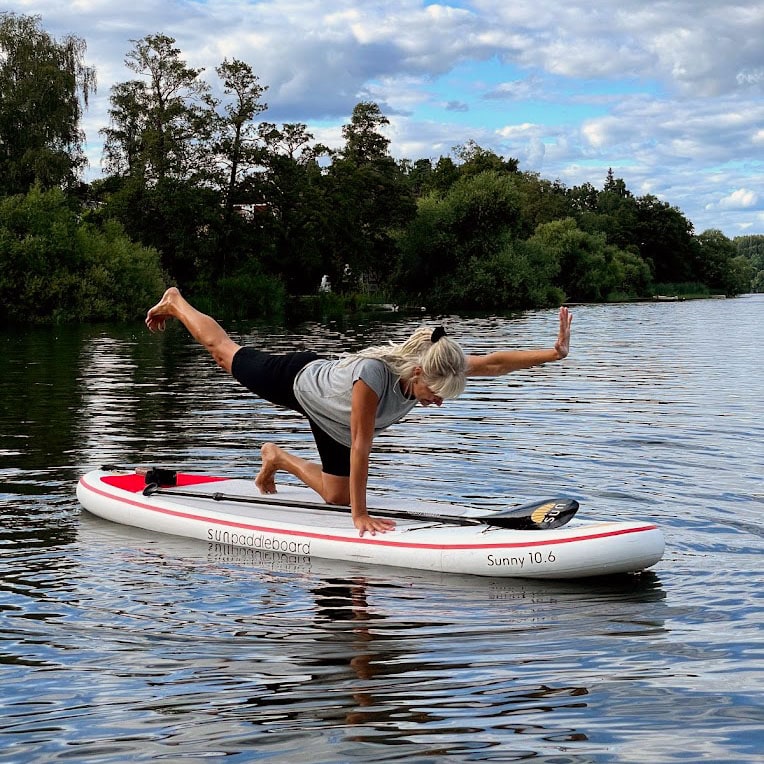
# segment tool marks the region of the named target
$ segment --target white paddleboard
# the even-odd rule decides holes
[[[76,496],[86,510],[107,520],[152,531],[265,552],[413,568],[440,572],[499,577],[559,579],[588,577],[641,571],[657,563],[664,554],[664,539],[660,530],[651,522],[595,522],[575,518],[563,527],[548,530],[516,530],[483,524],[461,525],[446,518],[484,518],[488,513],[455,505],[369,496],[369,503],[379,508],[415,513],[416,518],[396,517],[396,528],[383,534],[359,536],[351,521],[348,509],[327,505],[308,488],[283,484],[276,495],[262,496],[252,480],[178,474],[177,486],[144,496],[145,477],[134,472],[95,470],[80,478]]]

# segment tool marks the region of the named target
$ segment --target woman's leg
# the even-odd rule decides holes
[[[197,310],[186,301],[175,286],[167,289],[160,301],[148,311],[145,322],[150,331],[164,331],[166,319],[177,318],[198,342],[205,347],[219,366],[230,373],[233,357],[241,346],[232,340],[215,320]]]
[[[262,493],[276,493],[275,474],[279,471],[284,471],[296,477],[321,496],[326,503],[345,505],[350,504],[349,478],[324,473],[321,466],[293,455],[273,443],[265,443],[262,448],[262,464],[260,472],[256,478],[255,483]]]
[[[148,311],[145,323],[152,332],[164,330],[165,322],[170,318],[178,319],[198,342],[206,348],[216,362],[230,374],[234,355],[242,348],[231,339],[215,320],[197,310],[186,301],[175,287],[170,287],[160,301]],[[292,455],[272,443],[266,443],[262,448],[262,466],[255,482],[262,493],[276,493],[275,474],[279,471],[285,471],[295,476],[316,492],[328,503],[347,505],[350,501],[349,478],[324,473],[321,466]]]

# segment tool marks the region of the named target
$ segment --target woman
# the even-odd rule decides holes
[[[465,355],[460,346],[446,335],[444,329],[420,329],[401,345],[374,347],[338,360],[327,360],[310,351],[277,355],[240,345],[233,341],[215,320],[197,310],[172,286],[147,314],[145,323],[150,331],[163,331],[168,318],[180,319],[192,336],[206,348],[216,362],[249,390],[271,402],[296,410],[308,418],[321,459],[321,465],[296,457],[272,443],[263,444],[261,469],[255,481],[261,493],[276,493],[275,474],[282,470],[295,476],[321,496],[326,503],[350,505],[353,522],[360,534],[390,531],[396,524],[391,520],[368,516],[366,494],[370,455],[374,435],[401,419],[417,404],[441,406],[444,400],[457,397],[464,389],[467,376],[496,376],[562,359],[568,356],[572,316],[566,307],[559,310],[559,335],[553,348],[542,350],[498,351],[483,355]]]

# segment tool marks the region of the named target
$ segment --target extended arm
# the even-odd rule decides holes
[[[362,537],[367,530],[373,535],[377,532],[384,532],[396,527],[392,520],[370,517],[367,509],[366,494],[370,457],[373,439],[377,405],[380,397],[362,380],[358,380],[353,387],[351,409],[350,498],[352,518]]]
[[[572,315],[566,307],[561,307],[559,313],[559,331],[557,339],[553,348],[537,350],[497,351],[483,355],[467,355],[467,375],[472,376],[498,376],[518,370],[564,359],[569,354]]]

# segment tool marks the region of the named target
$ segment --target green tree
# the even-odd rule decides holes
[[[605,235],[607,242],[620,248],[625,248],[636,243],[637,209],[636,201],[623,180],[614,177],[612,169],[609,169],[603,189],[596,194],[596,200],[593,207],[587,204],[577,217],[578,227],[588,233],[601,233]],[[580,201],[586,201],[585,196]]]
[[[166,281],[156,252],[130,242],[117,222],[107,222],[102,228],[82,221],[79,209],[58,188],[43,192],[36,186],[27,194],[7,197],[0,202],[0,318],[13,321],[132,320],[138,318]]]
[[[455,238],[458,253],[461,258],[495,251],[503,235],[508,234],[513,238],[519,234],[521,198],[513,177],[503,172],[487,171],[479,174],[463,176],[451,189],[445,197],[449,220],[449,228]]]
[[[259,131],[263,147],[261,172],[257,176],[253,193],[262,203],[252,222],[263,230],[264,240],[260,250],[264,266],[268,272],[279,276],[292,294],[302,294],[315,292],[324,273],[331,269],[332,253],[326,243],[331,240],[330,220],[335,212],[329,205],[325,179],[317,160],[330,150],[316,142],[304,123],[283,124],[280,128],[271,123],[261,123]]]
[[[259,132],[253,118],[267,109],[267,105],[260,101],[267,87],[262,85],[249,64],[236,59],[226,60],[215,69],[223,85],[223,92],[230,98],[223,108],[223,114],[215,113],[215,130],[212,150],[221,166],[222,174],[219,183],[224,193],[226,209],[229,217],[236,202],[249,201],[241,197],[242,176],[248,176],[262,159],[262,152],[258,146]],[[210,99],[210,105],[214,109],[220,105],[218,101]]]
[[[495,153],[478,145],[473,139],[454,147],[453,152],[460,162],[459,171],[461,176],[477,175],[484,172],[513,173],[518,171],[519,161],[514,158],[504,159]]]
[[[474,176],[468,175],[459,179],[444,196],[434,192],[418,200],[416,216],[398,236],[400,253],[395,280],[398,287],[409,293],[427,295],[431,299],[435,296],[445,304],[456,305],[463,300],[472,304],[475,300],[455,283],[466,278],[465,269],[474,268],[506,248],[508,243],[517,237],[520,213],[520,199],[513,176],[503,172],[488,171]],[[479,292],[476,287],[470,294]]]
[[[736,237],[732,240],[737,249],[738,255],[750,263],[753,274],[748,289],[755,292],[764,292],[764,235],[747,235],[745,236]]]
[[[559,263],[559,276],[555,285],[561,289],[569,300],[602,301],[617,288],[622,288],[623,272],[620,267],[627,261],[616,247],[608,245],[604,234],[581,231],[572,218],[540,225],[530,242],[540,247]]]
[[[733,238],[733,244],[736,246],[738,254],[745,257],[753,262],[755,268],[764,268],[764,235],[746,235]]]
[[[400,167],[388,153],[389,140],[379,131],[390,122],[375,103],[361,102],[354,108],[350,123],[344,126],[342,132],[346,142],[327,171],[327,191],[333,213],[327,229],[333,260],[329,273],[333,283],[339,283],[347,271],[374,284],[384,283],[390,275],[397,255],[392,233],[408,223],[415,211],[414,200]]]
[[[210,186],[214,171],[213,134],[216,124],[209,96],[209,86],[198,77],[202,70],[191,68],[182,60],[174,39],[165,35],[149,35],[133,42],[134,46],[126,55],[126,66],[142,78],[115,85],[111,92],[110,126],[102,131],[105,137],[104,156],[107,168],[120,177],[115,191],[108,196],[104,215],[119,219],[130,236],[160,251],[164,267],[180,285],[185,287],[194,283],[209,284],[219,271],[217,262],[221,244],[224,214],[220,192]]]
[[[174,46],[174,38],[164,35],[149,35],[139,40],[132,40],[135,47],[126,54],[125,65],[143,79],[116,84],[111,90],[110,127],[103,129],[105,165],[109,171],[124,174],[139,175],[149,182],[158,182],[168,178],[187,180],[209,169],[200,152],[210,141],[212,128],[207,98],[210,88],[199,76],[202,70],[188,67],[180,57],[180,50]]]
[[[754,280],[757,274],[750,260],[741,255],[732,258],[730,264],[729,285],[731,295],[737,295],[753,291]]]
[[[418,197],[423,194],[433,174],[433,166],[431,160],[427,159],[420,159],[413,162],[406,160],[401,160],[399,167],[402,173],[405,175],[408,186],[413,196]]]
[[[143,82],[131,81],[114,85],[111,90],[110,101],[111,107],[109,111],[111,126],[100,131],[104,137],[103,154],[103,163],[107,171],[119,177],[144,177],[144,161],[145,135],[150,107],[147,91]]]
[[[696,271],[692,223],[676,208],[652,195],[647,195],[636,200],[637,218],[635,233],[635,243],[641,256],[649,264],[655,283],[679,283],[699,280]]]
[[[559,270],[559,264],[554,256],[532,242],[517,240],[505,235],[495,252],[484,257],[473,256],[468,262],[461,264],[455,277],[445,289],[445,303],[461,308],[502,311],[559,305],[564,300],[564,293],[552,284]]]
[[[95,91],[95,69],[84,64],[85,42],[76,36],[67,36],[58,42],[40,27],[40,17],[0,13],[0,194],[26,193],[35,183],[42,188],[72,187],[86,161],[82,148],[84,137],[80,125],[83,109],[87,107],[89,95]]]
[[[599,193],[595,187],[589,183],[584,184],[567,190],[566,192],[572,212],[577,217],[587,213],[597,213],[599,198]]]
[[[194,287],[208,289],[219,275],[220,238],[222,211],[219,194],[215,190],[188,180],[169,178],[148,185],[139,177],[131,177],[122,180],[117,189],[109,194],[100,216],[118,220],[131,238],[160,252],[164,268],[181,288]]]
[[[753,273],[753,268],[744,268],[744,262],[734,263],[737,256],[737,249],[734,243],[719,230],[715,229],[708,229],[696,237],[697,245],[697,251],[698,273],[700,280],[710,288],[729,295],[735,295],[748,290]]]
[[[354,107],[349,124],[343,126],[342,135],[345,141],[344,147],[340,153],[342,158],[359,166],[389,159],[388,149],[390,140],[380,132],[381,128],[389,124],[389,119],[383,114],[376,103],[370,102],[360,102]]]
[[[460,170],[450,157],[440,157],[433,167],[432,172],[423,187],[422,191],[426,193],[433,191],[442,195],[448,191],[460,177]]]
[[[567,217],[573,213],[567,190],[560,181],[551,181],[541,178],[535,173],[528,173],[524,172],[514,175],[514,181],[520,195],[520,226],[519,235],[525,239],[529,238],[535,231],[538,225]]]
[[[219,257],[209,259],[209,277],[213,282],[220,277],[232,277],[236,270],[251,258],[251,253],[262,249],[261,229],[249,224],[247,211],[254,209],[253,204],[262,202],[259,193],[252,190],[263,163],[264,151],[255,117],[268,108],[261,100],[267,87],[262,85],[249,64],[237,59],[225,60],[215,70],[221,82],[225,99],[206,98],[211,126],[211,138],[208,145],[200,147],[200,152],[208,155],[208,181],[219,192],[222,206],[219,242]]]

